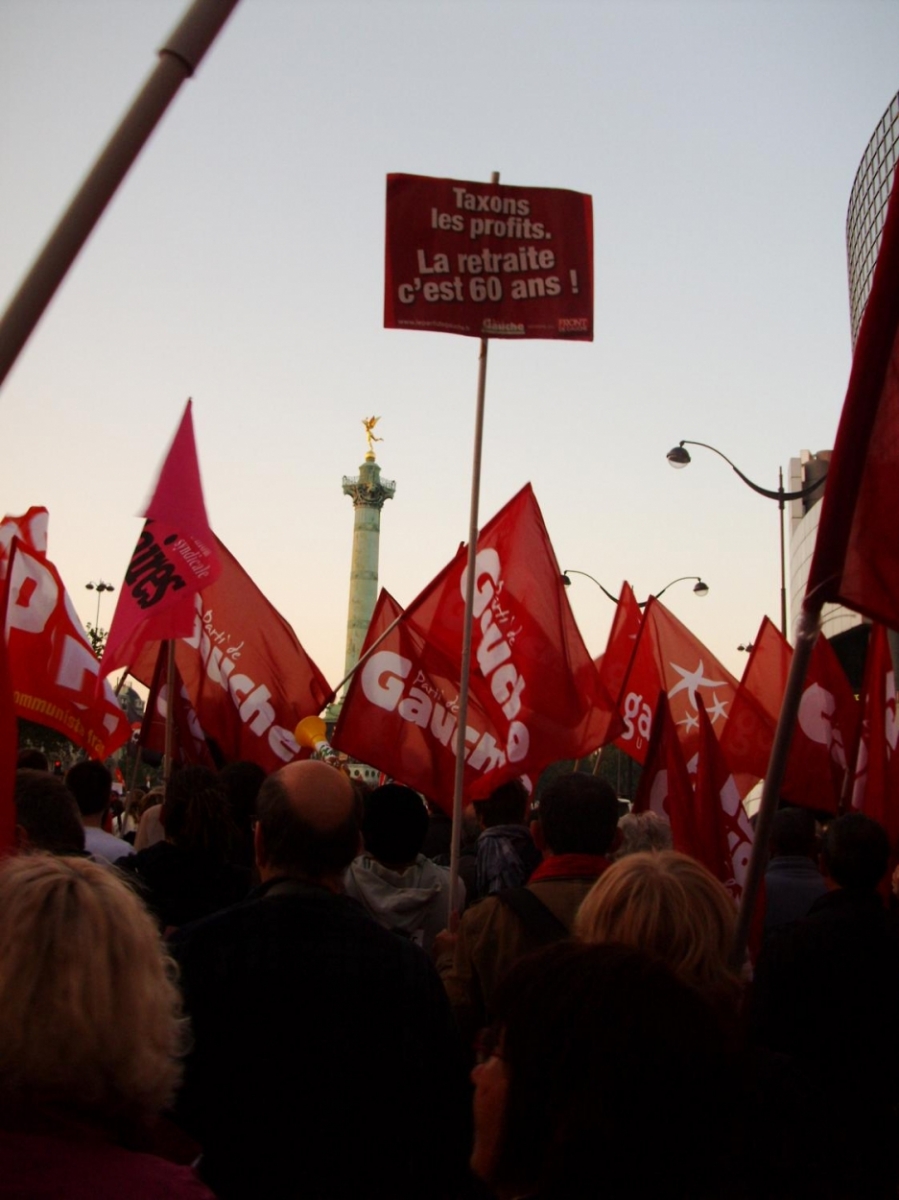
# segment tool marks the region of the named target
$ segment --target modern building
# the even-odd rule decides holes
[[[859,165],[851,191],[846,226],[851,336],[854,347],[870,292],[873,273],[881,240],[887,205],[899,157],[899,96],[897,92],[878,123]],[[795,629],[808,578],[821,512],[822,490],[810,499],[790,502],[790,627]],[[822,630],[834,646],[853,684],[860,687],[869,627],[860,615],[837,605],[825,605],[822,614]],[[831,451],[821,451],[815,455],[804,449],[798,457],[790,460],[788,490],[797,491],[827,472]]]
[[[870,291],[872,279],[886,214],[886,209],[899,157],[899,92],[888,106],[873,133],[857,170],[850,197],[846,223],[851,331],[854,347]]]

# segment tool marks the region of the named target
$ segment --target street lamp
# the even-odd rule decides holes
[[[85,585],[87,590],[97,590],[97,610],[95,624],[95,628],[99,629],[99,618],[101,598],[104,592],[111,592],[115,590],[113,585],[107,583],[102,580],[96,583],[90,582]]]
[[[789,493],[784,490],[782,468],[779,468],[779,482],[777,490],[763,488],[748,478],[723,452],[708,444],[697,441],[683,440],[667,453],[667,459],[674,468],[680,469],[686,466],[692,461],[689,453],[684,447],[688,445],[700,446],[713,452],[725,461],[745,484],[758,494],[777,501],[780,514],[781,633],[787,638],[786,579],[784,518],[785,502],[809,497],[813,492],[825,483],[826,474],[804,488]]]
[[[658,598],[674,584],[686,580],[696,580],[693,591],[698,597],[705,597],[709,591],[708,585],[699,576],[684,576],[672,580],[652,596],[637,604],[641,608],[645,607],[648,602],[649,598]],[[560,576],[565,587],[571,586],[570,574],[579,574],[591,579],[612,602],[617,604],[618,598],[605,588],[597,579],[585,572],[567,568]]]

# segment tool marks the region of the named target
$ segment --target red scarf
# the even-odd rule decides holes
[[[597,879],[607,867],[611,865],[609,860],[602,855],[580,854],[564,854],[562,855],[552,855],[544,859],[531,875],[528,882],[532,883],[555,879],[569,879],[574,878]]]

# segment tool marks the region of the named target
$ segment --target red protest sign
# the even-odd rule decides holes
[[[510,337],[593,340],[593,253],[591,196],[565,190],[469,182],[392,173],[387,179],[385,326],[484,337]]]

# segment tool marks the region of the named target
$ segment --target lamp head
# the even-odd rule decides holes
[[[669,451],[667,455],[667,460],[674,468],[679,469],[683,468],[691,462],[691,457],[682,444],[680,444]]]
[[[570,587],[572,582],[567,572],[563,571],[561,574],[561,581],[565,587]]]
[[[700,579],[694,586],[693,590],[695,595],[699,597],[704,597],[708,595],[709,589],[708,585]]]

